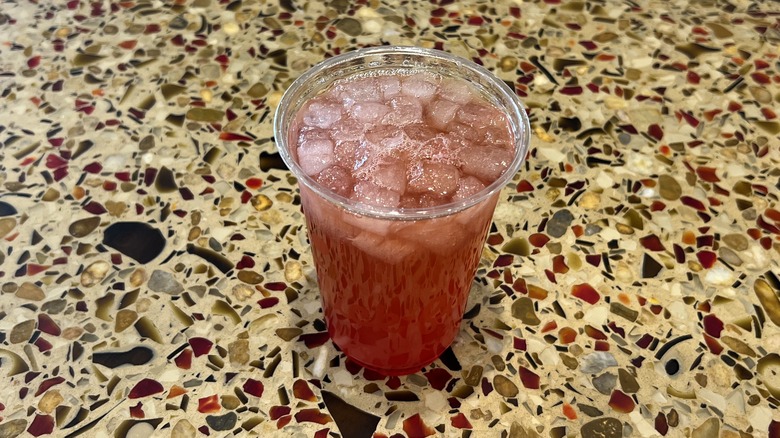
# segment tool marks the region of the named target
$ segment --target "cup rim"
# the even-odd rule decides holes
[[[275,144],[282,159],[296,178],[319,196],[353,214],[381,219],[404,220],[422,220],[451,215],[476,205],[500,191],[516,174],[525,160],[530,144],[530,123],[525,108],[513,90],[502,80],[485,68],[473,62],[440,50],[411,46],[377,46],[362,48],[335,56],[320,62],[298,77],[284,93],[275,111],[273,126]],[[290,110],[290,102],[302,88],[309,86],[314,78],[324,71],[340,64],[346,64],[355,59],[386,54],[400,54],[398,53],[435,58],[458,67],[468,69],[487,82],[498,85],[497,90],[508,105],[505,109],[510,122],[516,130],[515,147],[516,151],[512,161],[502,175],[481,191],[464,199],[430,207],[410,208],[394,208],[377,206],[356,202],[333,192],[322,186],[312,177],[306,174],[292,157],[287,135],[284,131],[285,121],[296,116]]]

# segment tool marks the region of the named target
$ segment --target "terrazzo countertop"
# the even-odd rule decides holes
[[[175,0],[166,1],[2,0],[0,10],[0,436],[80,436],[507,437],[780,437],[780,204],[780,119],[780,7],[772,1],[506,1],[347,2]],[[273,110],[290,82],[317,61],[354,48],[387,43],[440,48],[482,64],[513,86],[529,108],[534,135],[526,165],[503,192],[459,335],[444,356],[416,375],[388,378],[359,368],[333,347],[326,334],[296,184],[276,153],[271,128]]]

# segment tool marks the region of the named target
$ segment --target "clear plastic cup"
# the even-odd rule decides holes
[[[349,358],[370,369],[389,375],[412,374],[434,361],[452,342],[457,335],[500,191],[516,173],[524,161],[529,144],[530,132],[528,117],[516,95],[504,82],[474,63],[441,51],[412,47],[385,46],[362,49],[325,60],[299,77],[283,95],[275,115],[274,132],[280,155],[298,180],[328,330],[332,340]],[[307,101],[325,90],[335,81],[357,75],[396,73],[400,75],[419,71],[431,72],[446,77],[465,79],[489,102],[505,112],[514,137],[514,157],[505,172],[482,191],[470,197],[430,208],[386,208],[356,203],[321,186],[298,165],[295,149],[297,140],[293,125],[297,113]]]

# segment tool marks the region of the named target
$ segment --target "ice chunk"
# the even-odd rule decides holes
[[[356,236],[352,241],[353,245],[370,255],[380,259],[391,264],[397,264],[417,251],[417,246],[409,241],[388,238],[383,236],[379,236],[369,232],[365,232]]]
[[[407,139],[403,131],[393,126],[378,126],[365,133],[365,141],[370,144],[373,152],[379,154],[388,155],[392,154],[393,150],[398,149],[406,143]]]
[[[377,79],[379,88],[384,98],[387,99],[394,97],[400,94],[401,88],[400,79],[396,76],[382,76]]]
[[[300,144],[312,140],[330,139],[330,136],[327,130],[315,127],[305,126],[299,131],[298,142]]]
[[[349,110],[350,115],[357,121],[363,123],[374,123],[379,121],[390,111],[389,107],[383,104],[375,102],[356,102]]]
[[[410,126],[405,129],[405,133],[409,140],[408,150],[411,161],[430,160],[447,164],[458,166],[459,161],[457,153],[460,147],[459,140],[454,140],[443,135],[434,129],[426,125],[416,124]]]
[[[462,162],[462,169],[464,173],[472,175],[487,183],[491,183],[497,179],[506,169],[513,159],[513,155],[510,150],[502,148],[486,146],[487,147],[466,147],[460,150],[460,158]]]
[[[362,139],[365,128],[365,123],[360,123],[348,117],[344,117],[339,123],[331,128],[332,137],[341,141],[358,140]]]
[[[335,159],[339,166],[352,171],[358,168],[364,164],[368,157],[368,151],[364,148],[361,147],[361,141],[337,141],[334,149]]]
[[[437,137],[438,131],[424,123],[416,123],[404,127],[404,132],[408,138],[414,142],[419,144],[424,143],[432,139]]]
[[[320,185],[339,195],[347,197],[351,194],[354,183],[351,173],[339,166],[332,166],[324,170],[317,175],[316,180]]]
[[[381,93],[378,84],[377,78],[373,77],[366,77],[342,82],[336,85],[335,92],[339,94],[343,101],[349,105],[358,102],[379,101],[381,97]]]
[[[384,117],[383,122],[400,126],[421,122],[423,111],[421,103],[417,99],[407,96],[400,96],[391,99],[390,104],[392,111]]]
[[[452,199],[454,200],[462,200],[470,197],[480,192],[486,187],[480,180],[473,176],[467,176],[458,180],[458,187]]]
[[[425,162],[423,164],[418,163],[408,170],[409,180],[407,186],[407,192],[421,194],[426,193],[442,197],[446,197],[452,194],[457,190],[459,177],[459,170],[453,166],[446,164],[434,162]]]
[[[395,162],[391,162],[389,163],[381,163],[376,166],[375,170],[371,173],[370,177],[373,182],[379,186],[400,194],[405,193],[407,181],[405,167],[399,163]]]
[[[428,112],[429,122],[434,126],[440,129],[444,129],[454,118],[460,106],[447,100],[437,100],[429,105]]]
[[[460,122],[480,131],[488,127],[506,126],[506,120],[505,115],[496,108],[487,104],[473,103],[469,103],[460,108],[455,119]]]
[[[441,255],[450,255],[464,245],[466,237],[469,233],[464,231],[462,225],[454,220],[450,217],[446,217],[412,223],[396,232],[403,239],[414,242],[426,249]]]
[[[454,140],[466,141],[470,143],[482,143],[485,137],[484,132],[473,128],[469,125],[458,122],[454,120],[448,126],[448,135]]]
[[[341,119],[342,113],[340,104],[327,102],[313,101],[306,110],[303,117],[303,124],[320,128],[329,128]]]
[[[305,173],[312,176],[321,172],[335,162],[334,148],[332,140],[327,139],[311,139],[300,144],[297,150],[298,159],[298,163]]]
[[[426,75],[418,74],[406,77],[402,80],[401,89],[402,94],[409,95],[424,101],[430,100],[433,97],[437,90],[437,85],[433,82],[434,78]]]
[[[349,212],[345,212],[340,215],[340,220],[349,228],[349,226],[354,227],[355,236],[360,234],[366,232],[379,236],[385,236],[391,231],[391,227],[394,223],[393,221],[384,219],[379,219],[366,216],[357,215]]]
[[[353,193],[351,197],[355,201],[372,206],[392,208],[398,207],[400,198],[398,193],[368,181],[360,181],[355,185]]]
[[[482,144],[489,145],[511,149],[513,144],[512,135],[507,125],[503,125],[495,128],[487,128],[482,140]]]
[[[471,101],[473,97],[473,92],[470,85],[462,80],[451,78],[446,78],[442,80],[441,86],[442,94],[444,98],[461,105],[465,104]]]

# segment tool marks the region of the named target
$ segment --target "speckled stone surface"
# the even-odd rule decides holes
[[[347,2],[175,0],[169,1],[0,0],[0,436],[107,436],[520,437],[607,436],[780,437],[780,253],[780,119],[780,17],[777,3],[741,1],[506,1]],[[437,47],[481,63],[512,85],[529,108],[534,136],[526,166],[503,192],[459,337],[442,358],[418,374],[387,379],[347,362],[327,339],[295,181],[275,154],[270,119],[284,89],[301,73],[323,58],[362,46],[384,43]]]

